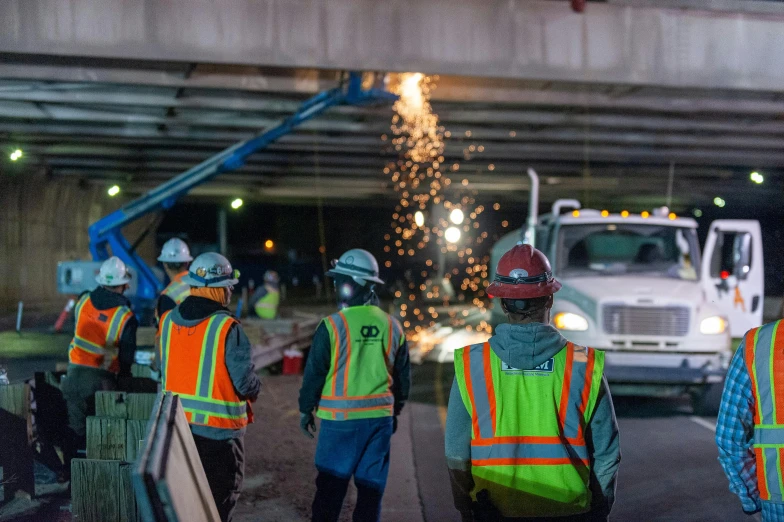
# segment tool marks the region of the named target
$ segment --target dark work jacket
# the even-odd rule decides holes
[[[118,376],[123,377],[129,377],[131,374],[131,367],[135,360],[136,344],[136,338],[138,325],[138,321],[134,314],[126,323],[120,337],[118,358],[120,367]],[[99,310],[106,310],[120,306],[125,306],[131,308],[130,301],[124,295],[112,292],[100,286],[90,293],[90,299],[93,306]]]
[[[261,382],[255,371],[251,358],[251,345],[240,324],[236,324],[230,328],[226,338],[224,360],[233,385],[237,393],[241,398],[253,401],[258,397],[261,387]],[[213,314],[220,311],[229,312],[227,308],[214,301],[203,297],[189,296],[171,312],[174,323],[184,326],[192,326],[201,322]],[[211,439],[222,440],[242,437],[246,429],[234,430],[192,425],[191,429],[194,434]]]
[[[310,413],[317,407],[331,366],[332,350],[329,333],[323,321],[317,328],[313,338],[304,374],[303,382],[299,396],[299,412]],[[399,415],[402,410],[409,395],[410,383],[410,363],[407,343],[405,340],[397,352],[393,369],[392,392],[395,400],[394,411],[395,415]]]

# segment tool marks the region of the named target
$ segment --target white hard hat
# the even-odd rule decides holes
[[[103,286],[120,286],[129,283],[131,279],[130,274],[124,262],[115,255],[107,260],[101,265],[99,273],[95,278],[98,283]]]
[[[349,276],[356,282],[364,286],[367,281],[384,284],[384,281],[379,278],[379,271],[378,264],[374,256],[369,252],[363,249],[351,249],[343,254],[338,260],[333,260],[332,263],[333,268],[326,273],[327,276],[333,276],[339,274]]]
[[[188,247],[185,242],[178,238],[173,238],[164,243],[161,253],[157,260],[165,263],[167,262],[174,263],[189,262],[193,260]]]
[[[280,278],[279,277],[278,273],[275,271],[270,270],[265,272],[264,277],[264,281],[268,283],[276,284],[279,283]]]
[[[196,258],[190,266],[188,274],[182,278],[182,282],[194,287],[227,287],[232,286],[238,283],[239,271],[233,270],[231,265],[227,258],[217,253],[203,253]]]

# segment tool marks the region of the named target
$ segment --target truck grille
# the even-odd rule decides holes
[[[667,307],[649,307],[629,306],[621,304],[605,304],[603,308],[603,323],[605,332],[609,334],[630,335],[673,336],[683,336],[688,335],[690,314],[689,308],[673,306]]]

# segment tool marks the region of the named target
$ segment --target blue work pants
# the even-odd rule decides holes
[[[312,507],[312,522],[334,522],[338,520],[349,481],[353,475],[357,490],[357,502],[353,515],[353,522],[375,522],[380,520],[381,503],[388,476],[390,453],[390,442],[393,429],[393,417],[349,420],[343,421],[321,420],[315,459],[315,463],[319,473],[316,481],[317,491]]]

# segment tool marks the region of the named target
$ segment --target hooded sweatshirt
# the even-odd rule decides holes
[[[591,477],[589,485],[593,495],[591,513],[600,516],[607,516],[614,502],[616,477],[620,461],[620,447],[617,423],[607,381],[603,378],[594,412],[585,431],[585,436],[591,462]],[[515,325],[505,324],[497,326],[495,335],[489,341],[492,350],[503,362],[514,368],[531,370],[548,360],[565,348],[567,341],[553,326],[537,323]],[[455,506],[464,516],[470,514],[472,501],[470,494],[474,484],[471,474],[471,417],[463,403],[457,382],[453,381],[449,400],[445,438],[445,452],[450,473]]]

